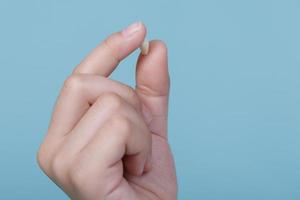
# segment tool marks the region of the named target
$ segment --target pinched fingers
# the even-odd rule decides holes
[[[93,100],[103,91],[112,91],[116,88],[116,93],[124,97],[124,90],[130,95],[134,94],[131,89],[122,89],[121,93],[119,87],[115,87],[117,85],[109,81],[104,82],[105,78],[110,75],[113,70],[117,67],[118,63],[126,57],[141,45],[146,35],[146,28],[140,21],[131,25],[122,31],[113,34],[108,37],[87,56],[74,70],[72,75],[66,81],[57,102],[50,126],[55,131],[48,131],[61,134],[65,134],[71,130],[74,125],[85,112]],[[87,81],[86,75],[94,75],[93,81]],[[89,82],[89,85],[84,83]]]
[[[136,22],[120,32],[115,33],[111,35],[107,38],[98,46],[77,66],[74,71],[75,74],[95,74],[108,77],[111,73],[117,66],[121,60],[122,60],[135,50],[141,46],[144,40],[146,33],[146,28],[142,22]]]

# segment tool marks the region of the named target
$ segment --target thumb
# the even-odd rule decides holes
[[[149,47],[149,52],[147,56],[140,55],[137,63],[136,72],[136,91],[141,101],[143,114],[148,125],[150,129],[153,133],[166,138],[167,136],[167,126],[168,104],[170,81],[168,69],[167,48],[165,44],[161,41],[154,40],[150,42]]]

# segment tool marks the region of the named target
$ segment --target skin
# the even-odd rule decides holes
[[[174,163],[168,142],[167,133],[168,100],[170,83],[168,70],[166,45],[161,41],[151,41],[148,56],[140,55],[137,62],[136,71],[136,87],[132,88],[122,83],[109,79],[110,75],[120,62],[141,45],[146,35],[146,28],[141,22],[134,25],[135,31],[129,34],[128,29],[112,34],[98,46],[75,68],[73,72],[65,82],[55,106],[47,134],[38,152],[37,159],[40,166],[47,176],[57,184],[71,199],[80,200],[177,200],[177,184]]]

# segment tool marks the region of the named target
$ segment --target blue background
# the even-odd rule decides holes
[[[29,0],[25,1],[0,0],[0,94],[0,199],[39,199],[48,200],[68,198],[39,169],[35,160],[36,151],[46,131],[54,102],[64,80],[80,60],[97,44],[110,33],[116,31],[137,20],[143,20],[148,28],[148,39],[158,38],[166,41],[169,47],[170,69],[172,81],[172,89],[170,107],[170,140],[175,155],[179,184],[179,199],[184,200],[249,200],[293,200],[300,199],[300,26],[300,1],[294,0],[271,1],[261,0],[242,1],[238,0],[177,1],[163,0],[141,1],[121,1]],[[134,83],[134,68],[137,51],[114,72],[113,78],[132,84]]]

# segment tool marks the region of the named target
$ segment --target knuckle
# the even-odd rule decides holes
[[[96,104],[100,104],[102,106],[109,107],[111,109],[117,110],[121,108],[122,104],[122,100],[120,96],[114,93],[110,92],[105,92],[107,93],[103,93],[97,100]]]
[[[83,168],[77,167],[75,166],[77,165],[73,165],[73,166],[69,171],[69,177],[70,181],[74,187],[75,186],[77,188],[81,188],[82,184],[84,184],[84,183],[87,178],[85,170],[81,169]]]
[[[113,49],[113,43],[114,39],[113,41],[113,35],[112,35],[108,37],[103,41],[103,46],[108,49]]]
[[[53,175],[52,174],[52,162],[59,148],[59,143],[56,142],[50,139],[50,137],[46,137],[45,139],[40,146],[37,152],[36,157],[37,162],[40,168],[49,176]]]
[[[51,163],[51,171],[54,177],[61,178],[63,178],[67,169],[67,164],[66,162],[67,156],[66,156],[60,152],[59,152],[54,156],[53,157]]]
[[[46,139],[40,146],[37,152],[36,157],[37,162],[40,168],[48,175],[50,173],[51,169],[50,170],[51,165],[51,161],[53,156],[53,144],[52,144]]]
[[[93,182],[92,180],[96,178],[94,177],[98,177],[99,172],[102,169],[96,168],[92,165],[85,162],[84,163],[85,157],[84,159],[83,155],[77,155],[77,157],[73,160],[72,165],[68,171],[67,174],[68,177],[67,177],[69,181],[73,187],[81,190],[84,189],[84,188],[90,184],[87,184]],[[97,180],[98,183],[101,180]]]
[[[46,145],[42,144],[39,149],[36,156],[37,161],[40,167],[43,171],[47,171],[48,166],[47,163],[48,157],[46,153],[45,146]]]
[[[64,91],[77,91],[81,89],[82,88],[83,78],[79,75],[72,75],[70,76],[65,80],[63,88]]]
[[[127,117],[117,114],[119,115],[114,115],[111,120],[111,126],[116,129],[121,131],[119,132],[122,133],[123,133],[125,137],[129,135],[132,130],[132,125],[129,119]]]

